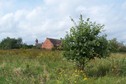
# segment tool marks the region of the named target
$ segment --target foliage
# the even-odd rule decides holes
[[[23,49],[29,49],[36,48],[32,45],[29,45],[25,43],[23,43],[21,47]]]
[[[69,60],[74,60],[78,65],[81,69],[83,69],[86,63],[90,60],[96,58],[94,57],[98,57],[100,58],[105,57],[109,55],[109,49],[108,42],[106,38],[106,35],[100,35],[101,31],[104,26],[99,24],[94,23],[90,21],[89,22],[89,17],[85,22],[83,19],[81,14],[79,23],[77,26],[73,19],[71,20],[74,22],[75,26],[71,28],[69,34],[68,32],[63,41],[64,56]]]
[[[109,40],[109,44],[112,52],[126,52],[126,44],[125,46],[122,42],[118,42],[116,38],[112,38],[114,39]]]
[[[124,76],[126,71],[125,67],[126,65],[125,61],[115,61],[121,59],[122,60],[125,58],[126,54],[112,54],[110,58],[102,59],[103,60],[98,59],[94,61],[95,60],[91,60],[89,61],[87,66],[93,67],[91,68],[86,68],[85,71],[80,70],[76,69],[75,64],[66,60],[62,55],[62,51],[48,51],[37,49],[14,49],[12,50],[0,50],[0,84],[42,84],[107,84],[105,83],[112,84],[125,84],[126,77]],[[91,73],[92,69],[93,71],[95,66],[98,71],[100,66],[103,66],[103,70],[105,66],[111,69],[108,70],[112,70],[111,66],[113,66],[113,70],[112,74],[106,73],[106,75],[102,77],[96,77],[96,73],[92,73],[92,76],[89,76],[89,73]],[[113,65],[109,66],[108,65],[110,64],[109,63]],[[121,72],[121,73],[119,76],[118,74]]]
[[[22,45],[22,39],[20,38],[17,39],[8,37],[4,39],[3,39],[1,43],[0,44],[0,48],[3,49],[19,49]]]
[[[6,37],[8,38],[4,38],[1,42],[0,45],[0,49],[18,49],[23,48],[24,49],[33,48],[33,45],[28,45],[22,42],[22,38],[16,38],[18,39],[14,38]]]

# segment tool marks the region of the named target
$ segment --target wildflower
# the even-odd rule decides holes
[[[87,80],[89,78],[86,77],[82,80]]]

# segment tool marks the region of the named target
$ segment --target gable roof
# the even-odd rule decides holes
[[[61,44],[61,40],[57,39],[50,38],[46,38],[51,41],[51,43],[55,46],[60,46]]]

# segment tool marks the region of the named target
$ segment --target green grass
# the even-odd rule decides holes
[[[110,76],[126,76],[126,54],[120,54],[116,53],[118,54],[111,54],[111,57],[109,57],[105,59],[101,58],[103,59],[100,59],[96,58],[95,60],[91,60],[86,67],[86,69],[85,69],[87,74],[89,75],[87,76],[96,77],[102,77],[107,75]]]
[[[121,54],[117,53],[115,54],[111,54],[111,57],[104,59],[100,59],[96,58],[95,60],[91,60],[85,68],[85,71],[83,71],[77,70],[77,66],[76,68],[75,63],[67,61],[62,55],[62,51],[45,51],[34,49],[30,49],[32,50],[0,50],[0,84],[125,84],[126,76],[126,54]]]

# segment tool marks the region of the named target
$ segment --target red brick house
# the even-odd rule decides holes
[[[41,47],[41,48],[45,49],[49,49],[58,48],[60,45],[61,47],[61,40],[57,39],[50,38],[46,38],[46,39],[43,43]]]

